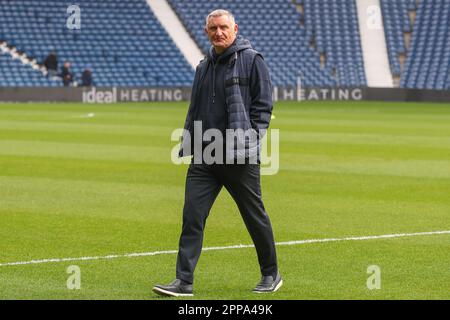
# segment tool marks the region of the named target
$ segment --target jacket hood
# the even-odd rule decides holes
[[[238,35],[232,45],[225,50],[218,58],[223,59],[236,52],[241,51],[247,49],[252,49],[252,45],[251,45],[250,41],[244,38],[240,35]],[[208,58],[212,60],[214,60],[214,52],[213,54],[214,48],[215,47],[211,46],[209,51],[208,54]]]

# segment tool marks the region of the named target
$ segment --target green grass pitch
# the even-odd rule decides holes
[[[144,104],[89,105],[75,104],[0,104],[0,264],[52,258],[70,258],[171,250],[177,250],[187,165],[176,166],[170,162],[170,153],[175,143],[170,140],[171,131],[183,125],[188,103],[149,103]],[[450,104],[341,102],[279,103],[275,104],[271,129],[280,129],[280,170],[275,176],[262,176],[262,190],[266,208],[271,218],[277,242],[450,230]],[[284,285],[276,294],[256,295],[250,292],[260,277],[254,248],[233,249],[203,252],[196,271],[193,299],[450,299],[450,233],[423,236],[357,241],[314,243],[277,247],[280,270],[284,279]],[[176,255],[170,254],[98,260],[0,266],[0,299],[160,299],[150,290],[154,284],[169,282],[174,278]],[[252,244],[236,207],[226,190],[222,190],[207,222],[204,247]],[[66,271],[71,264],[81,269],[81,290],[69,290],[66,284],[70,275]],[[369,290],[366,284],[371,274],[366,271],[373,264],[381,270],[381,289]]]

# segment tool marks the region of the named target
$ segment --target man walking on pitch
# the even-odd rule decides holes
[[[180,156],[190,156],[194,148],[192,161],[187,172],[182,232],[180,237],[175,280],[167,285],[157,285],[152,288],[155,293],[167,296],[193,296],[194,270],[201,253],[205,223],[214,202],[222,187],[226,188],[236,203],[255,246],[262,275],[261,280],[252,291],[258,293],[276,292],[283,283],[278,270],[274,238],[270,220],[265,210],[261,196],[260,179],[260,140],[269,126],[272,110],[272,89],[268,69],[261,55],[252,48],[249,41],[237,35],[238,27],[231,12],[216,9],[207,16],[205,30],[212,45],[206,58],[200,62],[197,68],[192,90],[191,102],[187,116],[181,149]],[[193,140],[200,129],[200,136],[206,136],[205,132],[220,132],[222,137],[227,136],[226,144],[223,139],[201,142],[199,151]],[[213,143],[217,146],[218,140],[220,147],[214,149],[214,160],[213,164],[203,156]],[[229,141],[229,131],[250,132],[249,136],[235,135]],[[238,141],[237,146],[233,145],[236,137]]]

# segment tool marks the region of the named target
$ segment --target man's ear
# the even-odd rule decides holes
[[[204,29],[205,33],[208,34],[207,26],[205,26]]]
[[[234,30],[236,35],[238,32],[238,24],[235,23]]]

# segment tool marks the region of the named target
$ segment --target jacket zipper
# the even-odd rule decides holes
[[[216,96],[215,88],[215,84],[216,70],[216,66],[217,60],[215,64],[213,61],[213,84],[212,82],[213,88],[213,96],[212,103],[215,104],[215,94]]]

